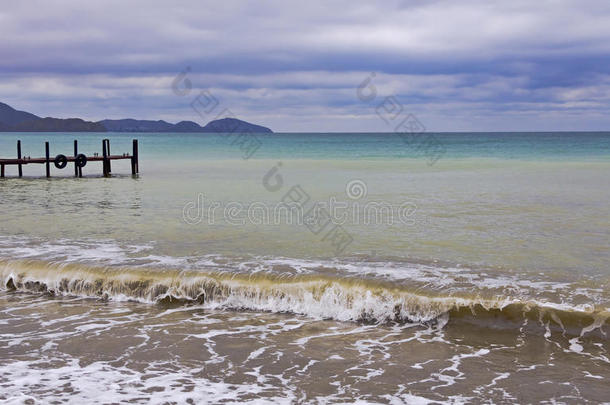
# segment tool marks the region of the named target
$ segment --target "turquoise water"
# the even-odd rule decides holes
[[[553,159],[610,159],[610,132],[561,132],[556,133],[424,133],[410,142],[393,133],[327,133],[255,134],[261,145],[250,158],[257,159],[379,159],[426,158],[421,146],[431,137],[442,147],[441,158]],[[172,159],[224,159],[241,158],[244,154],[230,135],[200,134],[130,134],[121,133],[93,134],[78,133],[72,134],[45,133],[3,133],[0,137],[0,156],[10,158],[16,157],[16,139],[22,139],[24,155],[44,157],[44,141],[51,141],[51,155],[72,152],[72,139],[78,139],[83,153],[101,152],[101,137],[112,139],[113,151],[131,152],[131,139],[135,137],[141,140],[143,159],[163,158]]]
[[[52,168],[52,180],[35,180],[44,174],[44,165],[24,165],[24,179],[6,179],[1,186],[4,206],[12,209],[2,211],[2,229],[5,235],[40,237],[47,241],[59,238],[56,228],[60,227],[75,238],[110,238],[120,243],[154,244],[157,254],[183,257],[206,254],[247,254],[306,259],[331,259],[338,253],[304,226],[292,225],[283,217],[276,221],[249,219],[247,208],[262,204],[270,215],[297,185],[308,196],[310,206],[314,201],[329,205],[332,199],[344,207],[337,215],[354,240],[339,256],[375,255],[381,257],[429,261],[440,260],[462,265],[500,266],[535,273],[539,271],[608,275],[609,207],[610,133],[468,133],[464,134],[425,134],[415,142],[406,142],[396,134],[259,134],[256,150],[246,150],[230,135],[190,134],[139,134],[141,176],[131,179],[129,161],[113,162],[114,179],[95,179],[101,175],[101,163],[92,161],[84,169],[85,179],[73,179],[71,166],[62,171]],[[39,157],[45,140],[51,141],[51,155],[71,153],[73,138],[78,138],[81,153],[101,153],[101,138],[110,137],[112,154],[130,153],[133,134],[4,134],[0,138],[0,156],[13,158],[16,140],[21,139],[24,156]],[[184,207],[197,202],[201,195],[204,202],[191,213],[200,223],[191,225],[184,221]],[[239,221],[231,225],[223,211],[233,204],[240,204]],[[364,196],[347,195],[350,181],[366,188]],[[213,211],[215,221],[202,220],[214,203],[221,206]],[[278,174],[283,182],[280,189],[269,191]],[[434,137],[435,149],[422,147],[429,136]],[[399,218],[401,208],[411,207],[408,218]],[[378,212],[366,211],[367,203],[377,204]],[[16,176],[16,167],[7,167],[7,176]],[[391,206],[392,213],[382,211],[382,207]],[[379,220],[367,217],[380,214]]]
[[[610,169],[610,133],[470,133],[462,134],[423,134],[435,138],[435,149],[422,148],[427,137],[408,143],[395,134],[259,134],[255,150],[245,150],[231,135],[187,134],[137,134],[140,144],[140,177],[131,179],[129,161],[113,162],[114,179],[99,179],[102,164],[93,161],[84,168],[85,179],[72,179],[73,168],[52,169],[52,180],[38,180],[44,173],[44,165],[24,165],[24,179],[5,179],[0,186],[4,209],[1,214],[3,235],[37,237],[48,242],[64,238],[71,239],[108,238],[120,244],[154,245],[156,254],[182,258],[208,254],[273,256],[300,259],[328,259],[364,255],[397,260],[446,261],[453,265],[494,266],[533,273],[541,271],[568,276],[573,272],[608,277],[610,259],[606,244],[610,237],[609,179]],[[133,134],[4,134],[0,138],[0,156],[10,157],[18,138],[22,140],[23,156],[38,157],[46,139],[51,141],[51,155],[71,153],[73,139],[78,137],[80,153],[101,153],[101,139],[108,136],[113,154],[130,153]],[[289,194],[298,190],[308,198],[301,215],[316,201],[328,208],[334,202],[341,208],[333,214],[353,240],[342,252],[295,219],[277,209]],[[197,224],[184,219],[186,207]],[[7,176],[16,176],[15,166],[6,168]],[[267,210],[262,214],[247,209],[259,206]],[[282,186],[273,188],[281,176]],[[365,193],[351,196],[350,191]]]
[[[44,165],[24,165],[24,178],[16,178],[17,169],[9,166],[0,182],[0,325],[0,355],[12,361],[0,367],[0,385],[42,400],[95,400],[99,379],[112,386],[107,393],[116,402],[148,397],[153,390],[169,400],[181,394],[203,401],[211,394],[246,401],[252,391],[274,403],[298,398],[352,401],[529,402],[597,402],[607,397],[610,302],[610,133],[501,133],[427,134],[406,138],[393,134],[268,134],[245,139],[227,134],[84,134],[3,133],[0,137],[0,158],[14,158],[18,138],[25,156],[42,157],[46,140],[51,141],[51,155],[71,153],[75,137],[83,154],[101,153],[102,138],[110,138],[112,154],[130,153],[132,138],[139,139],[140,174],[132,178],[129,161],[113,161],[111,178],[102,178],[101,162],[88,162],[82,178],[73,178],[73,167],[52,170],[50,179],[44,178]],[[61,383],[69,375],[82,375],[74,389]],[[331,216],[307,216],[318,206]],[[198,387],[192,395],[179,393],[187,386]],[[46,384],[29,384],[49,374]],[[297,203],[287,211],[285,202]]]

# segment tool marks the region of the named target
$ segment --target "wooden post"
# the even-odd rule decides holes
[[[45,146],[46,164],[46,177],[49,178],[50,176],[50,160],[49,141],[45,142]]]
[[[103,143],[103,175],[104,177],[108,177],[109,174],[108,169],[108,162],[106,144],[106,140],[103,140],[102,145]]]
[[[22,158],[21,149],[21,142],[19,139],[17,142],[17,158],[20,159]],[[19,177],[22,177],[23,173],[22,172],[22,165],[20,164],[18,164],[18,173]]]
[[[6,165],[2,164],[0,166],[0,178],[4,178],[5,176],[5,166]]]
[[[79,177],[79,168],[76,161],[76,158],[78,154],[78,141],[76,140],[74,140],[74,156],[75,160],[74,163],[74,167],[75,177]]]
[[[109,139],[106,139],[107,151],[108,156],[111,156],[110,146],[110,142]],[[111,161],[112,160],[108,159],[107,168],[108,173],[111,174]]]
[[[138,152],[138,140],[134,138],[133,143],[133,151],[131,160],[132,174],[133,175],[135,175],[139,173]]]

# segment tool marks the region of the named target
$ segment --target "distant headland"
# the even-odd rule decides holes
[[[233,118],[225,118],[211,121],[203,127],[192,121],[182,121],[174,124],[161,120],[147,120],[125,119],[113,120],[107,119],[95,122],[85,120],[78,118],[63,119],[50,117],[42,118],[28,112],[17,110],[6,104],[0,102],[0,132],[135,132],[165,132],[188,133],[216,133],[237,132],[260,133],[274,133],[270,128],[249,123],[245,121]]]

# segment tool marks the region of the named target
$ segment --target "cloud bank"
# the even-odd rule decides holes
[[[385,96],[394,96],[431,131],[604,130],[609,128],[610,84],[610,3],[603,1],[458,1],[390,1],[379,3],[347,1],[293,3],[278,1],[247,2],[151,1],[108,1],[98,3],[69,1],[5,2],[0,12],[0,100],[36,114],[91,119],[126,118],[204,121],[188,106],[199,89],[206,89],[240,118],[268,126],[277,131],[393,131],[374,111]],[[356,87],[373,72],[378,99],[366,103],[356,96]],[[182,98],[170,88],[175,77],[188,66],[193,92]]]

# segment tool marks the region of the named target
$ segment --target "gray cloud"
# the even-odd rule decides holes
[[[610,120],[604,116],[609,107],[610,3],[602,1],[579,2],[562,0],[538,2],[522,1],[496,2],[467,0],[462,2],[438,1],[394,1],[375,3],[349,1],[292,3],[279,1],[247,2],[146,1],[93,3],[73,1],[5,2],[0,13],[0,100],[41,115],[80,116],[91,119],[127,117],[198,120],[185,99],[175,96],[169,85],[179,71],[190,65],[190,78],[196,88],[208,88],[240,117],[284,131],[391,131],[375,114],[375,106],[356,99],[355,88],[370,72],[376,72],[375,83],[380,97],[394,95],[433,130],[606,129]]]

